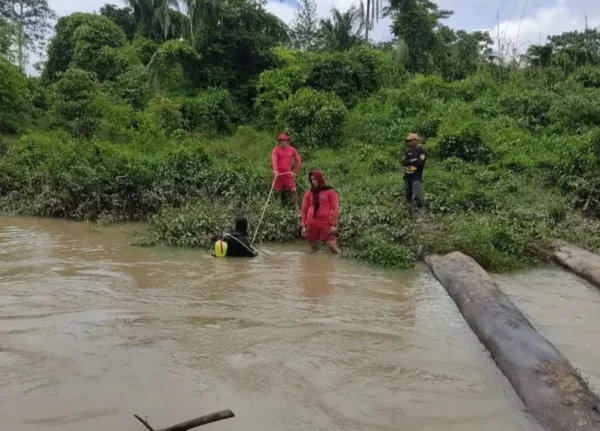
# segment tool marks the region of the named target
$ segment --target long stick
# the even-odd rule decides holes
[[[159,430],[160,431],[187,431],[194,428],[211,423],[234,417],[235,417],[234,413],[228,409],[203,416],[166,428]]]
[[[257,235],[260,226],[264,217],[270,198],[272,194],[275,183],[279,174],[277,174],[274,179],[266,202],[262,212],[261,217],[255,231],[251,244],[251,246],[253,245]]]
[[[187,431],[200,426],[219,421],[226,419],[235,417],[235,415],[230,409],[225,410],[206,415],[181,423],[165,428],[156,431]],[[145,421],[137,415],[134,415],[138,420],[144,424],[149,431],[154,431],[154,429]]]
[[[136,414],[134,414],[134,417],[140,421],[149,431],[154,431],[154,430],[146,421]]]

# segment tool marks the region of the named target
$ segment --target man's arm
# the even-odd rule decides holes
[[[278,147],[277,147],[273,149],[272,154],[272,164],[273,172],[278,172]]]
[[[300,172],[301,166],[301,159],[296,149],[295,148],[293,153],[294,163],[294,174],[298,174]]]
[[[427,154],[425,150],[423,149],[420,153],[418,157],[411,160],[411,164],[419,168],[423,167],[424,164],[427,157]]]
[[[242,252],[244,257],[255,257],[259,254],[257,251],[253,249],[248,238],[248,237],[243,236],[245,237],[238,238],[241,243],[243,246],[241,247],[243,251]]]
[[[338,222],[339,210],[339,201],[337,193],[335,190],[331,189],[328,194],[329,196],[331,211],[331,222],[333,226],[337,226]]]
[[[406,151],[405,154],[403,158],[403,166],[406,166],[404,167],[411,165],[410,159],[408,159],[408,154]]]
[[[302,204],[301,215],[301,222],[304,227],[307,225],[308,213],[308,212],[310,205],[310,192],[307,191],[304,196]]]

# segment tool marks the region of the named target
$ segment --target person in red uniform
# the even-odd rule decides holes
[[[282,133],[277,137],[278,145],[272,150],[272,164],[274,175],[273,191],[277,193],[281,199],[283,190],[290,191],[296,209],[298,209],[298,198],[296,190],[296,186],[295,175],[300,171],[301,165],[301,159],[296,149],[290,145],[290,138],[286,133]],[[294,168],[292,172],[292,160],[294,163]]]
[[[338,195],[334,188],[326,184],[321,172],[314,170],[309,173],[309,182],[311,185],[311,189],[306,191],[303,199],[301,216],[302,224],[302,235],[307,238],[309,243],[314,250],[317,248],[319,240],[325,242],[331,251],[336,254],[340,253],[335,236],[337,229],[339,209]]]

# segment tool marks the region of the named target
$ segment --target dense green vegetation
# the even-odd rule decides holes
[[[309,0],[291,29],[266,11],[263,2],[247,0],[187,0],[183,11],[176,10],[172,1],[130,0],[130,9],[106,5],[100,15],[78,13],[59,19],[40,78],[26,77],[15,64],[13,22],[0,19],[0,186],[0,209],[6,213],[100,221],[149,220],[150,234],[142,243],[207,248],[213,235],[231,224],[234,216],[244,214],[256,225],[271,184],[270,154],[278,131],[288,131],[303,160],[301,187],[309,186],[305,174],[318,167],[341,196],[340,238],[346,255],[385,267],[410,268],[424,253],[462,250],[490,270],[505,271],[545,260],[549,241],[558,237],[593,250],[600,250],[600,33],[594,29],[559,35],[517,59],[494,54],[488,34],[454,31],[440,23],[449,13],[424,0],[396,0],[386,3],[397,38],[393,43],[374,46],[365,39],[381,2],[370,2],[368,15],[357,9],[332,13],[332,19],[317,21]],[[431,156],[426,167],[424,188],[427,211],[422,221],[410,220],[405,209],[400,161],[408,132],[420,133]],[[299,240],[300,225],[291,207],[272,202],[258,233],[260,243]]]

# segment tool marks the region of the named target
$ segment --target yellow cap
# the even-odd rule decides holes
[[[219,240],[215,242],[214,247],[214,256],[217,257],[225,257],[227,253],[227,247],[228,245],[226,241],[222,240]]]

